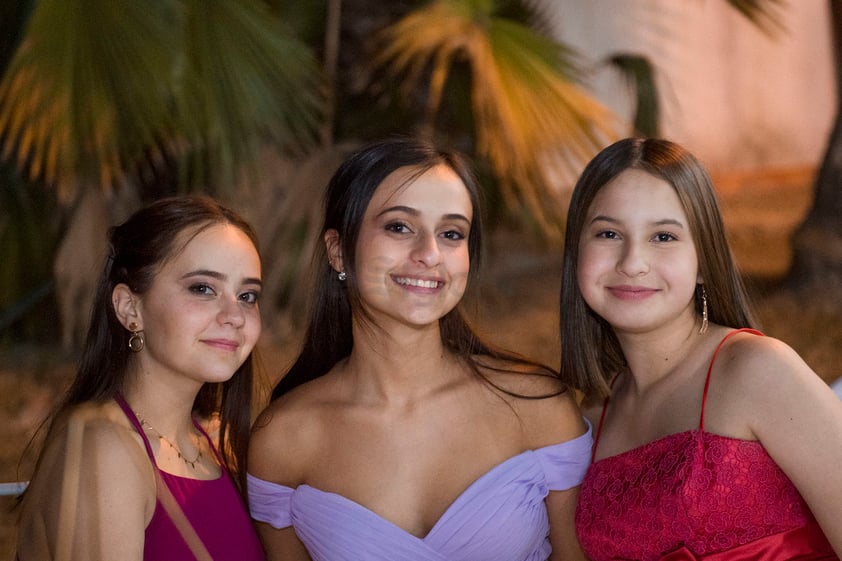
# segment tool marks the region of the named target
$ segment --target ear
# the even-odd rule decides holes
[[[137,326],[134,330],[143,331],[143,325],[142,318],[139,309],[139,297],[124,283],[117,284],[112,292],[112,302],[117,318],[127,330],[133,322]]]
[[[324,241],[329,262],[335,271],[339,272],[344,270],[344,265],[342,255],[340,239],[338,231],[334,229],[328,229],[324,235]]]

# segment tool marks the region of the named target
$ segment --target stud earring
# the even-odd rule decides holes
[[[344,281],[347,279],[347,275],[345,271],[343,270],[342,270],[338,272],[337,277],[339,281]]]
[[[131,322],[128,327],[131,334],[128,341],[128,347],[131,351],[136,353],[142,351],[145,345],[145,342],[142,330],[138,330],[138,326],[135,322]]]
[[[701,326],[699,330],[699,334],[703,334],[707,331],[709,323],[708,314],[708,306],[705,287],[703,283],[701,286],[702,314],[702,322]]]

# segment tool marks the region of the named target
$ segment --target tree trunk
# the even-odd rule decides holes
[[[830,6],[837,89],[837,110],[835,122],[821,167],[816,180],[814,202],[803,223],[793,235],[793,263],[787,279],[789,286],[799,290],[817,290],[827,304],[842,308],[842,0],[830,0]]]

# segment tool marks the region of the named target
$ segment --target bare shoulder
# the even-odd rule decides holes
[[[141,438],[114,403],[102,404],[83,404],[75,407],[57,419],[32,482],[39,488],[46,490],[51,487],[74,483],[84,496],[118,496],[127,498],[127,504],[144,504],[149,513],[155,497],[155,475]],[[41,496],[46,500],[59,497],[58,493],[48,491]]]
[[[729,383],[731,389],[741,395],[747,393],[751,396],[770,397],[776,393],[792,395],[791,390],[799,388],[826,385],[794,350],[784,342],[769,336],[758,336],[746,333],[741,333],[736,335],[723,346],[715,363],[717,383]]]
[[[582,414],[591,424],[595,431],[598,426],[604,409],[604,398],[598,402],[592,401],[582,403]]]
[[[842,406],[831,389],[789,345],[777,339],[767,336],[761,337],[749,334],[738,334],[723,347],[714,367],[715,382],[724,386],[721,398],[731,400],[733,409],[743,411],[744,415],[756,436],[762,440],[764,435],[780,429],[780,423],[795,418],[819,418],[825,415],[836,417]]]
[[[322,439],[325,423],[324,416],[320,414],[330,402],[333,391],[333,381],[325,376],[298,387],[287,394],[273,401],[260,413],[253,427],[249,445],[249,473],[262,479],[291,486],[295,486],[303,482],[307,468]]]
[[[482,368],[482,372],[494,385],[499,394],[506,400],[516,414],[528,441],[528,448],[537,448],[570,440],[582,435],[586,429],[575,391],[567,386],[551,372],[528,364],[503,362],[492,363],[489,368]]]

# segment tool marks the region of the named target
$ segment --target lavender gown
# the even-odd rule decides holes
[[[549,491],[565,490],[580,484],[589,463],[592,443],[591,426],[587,432],[573,440],[521,453],[502,462],[474,481],[449,507],[425,537],[419,539],[350,499],[306,485],[291,488],[248,476],[251,517],[279,529],[292,526],[314,561],[466,561],[470,560],[521,561],[542,561],[548,558],[551,548],[548,537],[549,523],[544,500]]]

